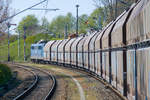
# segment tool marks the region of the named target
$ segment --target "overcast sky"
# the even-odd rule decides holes
[[[39,20],[43,17],[45,16],[49,21],[52,21],[53,18],[59,15],[65,15],[69,12],[71,12],[75,17],[76,15],[76,9],[75,5],[78,4],[80,5],[79,10],[79,15],[85,14],[90,15],[95,8],[94,3],[92,0],[48,0],[48,3],[47,8],[58,8],[61,10],[54,12],[55,11],[50,11],[46,13],[44,12],[46,11],[35,11],[29,10],[13,18],[12,24],[13,23],[18,24],[24,16],[26,16],[30,14],[34,14]],[[41,1],[44,1],[42,0],[12,0],[11,7],[11,8],[15,10],[16,14],[19,10],[20,11],[37,3]],[[47,3],[44,3],[40,5],[34,8],[45,8]],[[12,28],[14,28],[13,25]]]

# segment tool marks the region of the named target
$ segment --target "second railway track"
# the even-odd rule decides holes
[[[20,65],[16,64],[19,66],[20,66],[31,69],[36,75],[37,73],[38,79],[38,83],[37,83],[35,88],[32,89],[32,91],[28,91],[31,93],[29,95],[28,92],[26,96],[24,96],[23,100],[46,100],[50,99],[54,91],[56,86],[56,82],[55,77],[48,72],[45,71],[40,69],[31,67],[29,66]],[[16,100],[20,100],[18,99],[13,99]]]
[[[29,71],[34,75],[34,80],[32,84],[21,93],[12,99],[15,100],[49,100],[52,96],[55,90],[56,84],[56,80],[54,76],[50,73],[44,70],[38,69],[39,68],[34,68],[30,66],[26,66],[17,64],[12,65],[18,67],[19,67]]]

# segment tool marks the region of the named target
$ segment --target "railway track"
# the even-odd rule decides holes
[[[112,86],[107,82],[95,74],[91,72],[87,71],[85,71],[85,69],[73,67],[63,66],[61,66],[61,68],[66,69],[73,71],[78,72],[84,75],[86,75],[92,78],[93,78],[103,84],[106,90],[108,90],[106,89],[110,90],[115,94],[122,100],[126,100],[128,99],[121,94]],[[61,74],[61,71],[59,70],[57,69],[56,72],[59,72],[60,71]],[[49,66],[52,64],[46,64],[45,65]],[[54,63],[53,65],[55,65]],[[53,68],[52,70],[54,70]]]
[[[38,82],[38,76],[35,72],[30,70],[27,68],[20,66],[15,66],[18,67],[22,68],[32,73],[33,74],[35,79],[33,83],[24,91],[13,99],[14,100],[20,100],[24,98],[32,91],[33,91],[33,89],[37,86]]]
[[[13,100],[47,100],[51,98],[55,90],[56,84],[56,82],[55,77],[48,72],[40,69],[31,67],[32,66],[28,66],[17,64],[12,65],[16,67],[22,68],[30,72],[34,75],[34,80],[32,84],[18,95],[13,98]]]
[[[55,77],[48,72],[45,71],[38,68],[34,68],[30,66],[26,66],[17,64],[17,65],[31,69],[38,77],[38,80],[34,87],[35,88],[33,88],[25,93],[23,97],[23,100],[47,100],[51,98],[54,92],[56,85],[56,81]],[[17,99],[15,98],[14,100],[22,100],[22,98],[17,98]]]

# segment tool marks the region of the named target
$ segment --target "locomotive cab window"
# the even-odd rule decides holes
[[[34,46],[31,46],[31,49],[34,49]]]
[[[39,45],[38,49],[42,49],[41,45],[40,47]]]

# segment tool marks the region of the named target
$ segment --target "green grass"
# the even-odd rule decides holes
[[[24,57],[24,41],[21,37],[20,42],[20,56],[18,56],[18,40],[16,40],[10,43],[10,57],[11,61],[23,61]],[[45,39],[45,36],[47,35],[43,34],[38,34],[31,36],[27,36],[26,41],[26,52],[27,60],[30,61],[30,48],[31,44],[35,43],[41,40],[41,39]],[[1,44],[0,47],[0,61],[7,61],[8,57],[7,59],[8,53],[8,48],[6,40],[5,40],[4,44]],[[47,39],[50,40],[61,40],[58,38],[54,38],[50,36],[47,36]]]
[[[0,64],[0,85],[2,85],[8,82],[12,76],[11,70],[10,69],[7,65],[3,64]]]

